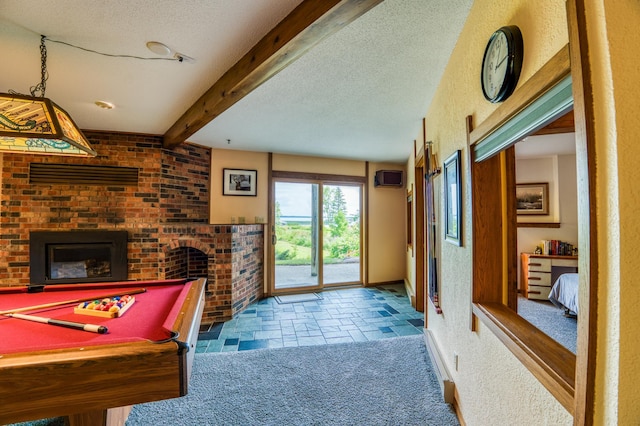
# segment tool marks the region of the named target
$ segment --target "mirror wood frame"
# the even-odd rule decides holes
[[[473,278],[471,328],[475,331],[478,319],[495,333],[503,342],[574,417],[574,425],[590,425],[594,423],[594,395],[596,355],[597,275],[597,233],[595,213],[595,138],[592,82],[588,56],[589,47],[586,35],[585,0],[567,0],[569,43],[474,130],[472,117],[467,117],[468,149],[467,189],[472,195],[472,232],[474,264],[482,264],[487,257],[505,259],[505,263],[514,266],[505,268],[502,262],[490,262],[498,265],[483,272],[474,267]],[[541,94],[548,90],[571,73],[573,84],[578,192],[582,194],[578,201],[579,259],[581,302],[579,321],[577,351],[576,356],[551,339],[547,341],[536,328],[519,317],[511,307],[515,307],[517,295],[515,273],[517,261],[513,235],[517,228],[514,211],[513,216],[505,209],[503,215],[488,223],[483,214],[494,202],[504,206],[512,201],[514,180],[505,179],[514,163],[513,147],[482,163],[473,163],[471,146],[499,128]],[[502,188],[487,201],[487,191],[478,196],[487,184]],[[510,223],[504,231],[494,232]],[[503,244],[494,244],[497,237]]]

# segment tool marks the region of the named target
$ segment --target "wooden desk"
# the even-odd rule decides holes
[[[578,256],[541,255],[526,253],[521,253],[521,282],[523,294],[529,299],[547,300],[552,287],[558,275],[568,272],[577,272],[578,264]]]

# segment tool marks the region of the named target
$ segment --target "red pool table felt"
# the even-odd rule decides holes
[[[170,328],[178,314],[179,307],[186,296],[191,284],[182,280],[165,280],[163,281],[151,281],[84,284],[54,285],[47,286],[44,292],[28,293],[26,287],[0,287],[0,311],[75,299],[94,300],[102,295],[122,292],[124,294],[135,289],[147,289],[144,293],[135,294],[135,302],[121,317],[109,318],[73,313],[77,303],[40,310],[21,312],[25,314],[62,320],[102,325],[108,327],[108,333],[101,334],[12,318],[0,315],[0,354],[4,354],[116,343],[123,343],[144,340],[158,342],[173,338]]]

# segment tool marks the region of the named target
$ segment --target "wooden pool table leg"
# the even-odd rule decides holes
[[[106,410],[97,410],[74,414],[68,416],[68,422],[69,426],[95,426],[99,425],[104,426],[123,426],[133,407],[132,405],[128,406],[113,408]]]

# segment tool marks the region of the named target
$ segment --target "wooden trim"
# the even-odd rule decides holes
[[[521,103],[528,103],[547,91],[554,84],[572,73],[577,147],[578,175],[578,188],[581,193],[588,193],[589,197],[582,197],[578,209],[580,251],[589,255],[580,257],[581,283],[589,283],[589,307],[581,308],[578,333],[578,351],[577,356],[564,349],[559,351],[551,344],[539,344],[541,332],[499,301],[495,292],[499,287],[495,282],[502,282],[497,271],[487,271],[482,256],[494,247],[500,238],[500,232],[487,226],[485,222],[492,219],[481,203],[500,186],[495,175],[501,167],[496,164],[485,169],[478,166],[492,159],[472,164],[473,253],[473,263],[483,268],[473,267],[473,313],[489,327],[574,417],[575,424],[593,424],[593,389],[595,382],[595,267],[596,252],[593,242],[595,238],[595,227],[593,187],[594,173],[588,172],[594,170],[593,121],[592,99],[590,85],[583,98],[582,81],[591,81],[570,65],[568,55],[570,49],[566,46],[521,88],[526,90],[515,98]],[[502,105],[483,123],[469,134],[469,146],[481,140],[522,110],[522,106],[515,102],[506,102]],[[571,0],[568,4],[569,13],[579,5],[584,20],[584,0]],[[571,52],[571,63],[582,64],[583,50]],[[586,32],[581,32],[579,37],[571,30],[571,40],[586,40]],[[503,225],[517,227],[516,220]],[[569,18],[570,26],[575,26],[576,19]],[[496,274],[495,279],[485,279],[490,274]],[[491,257],[502,256],[500,250]],[[509,262],[511,257],[507,254],[504,261]],[[480,194],[484,200],[476,200]],[[477,182],[478,177],[486,182]]]
[[[472,246],[473,265],[482,265],[482,267],[473,267],[473,284],[472,303],[489,302],[502,303],[502,286],[495,283],[503,283],[503,243],[502,230],[504,226],[502,215],[495,212],[503,210],[502,187],[503,176],[500,162],[504,154],[502,153],[481,162],[472,161],[470,165],[472,175],[471,179],[472,191],[472,227],[473,231]]]
[[[576,360],[573,353],[533,326],[514,311],[500,303],[481,303],[473,305],[473,311],[482,321],[536,377],[545,387],[563,406],[566,410],[573,414],[574,410],[575,367]]]
[[[567,18],[569,31],[572,82],[573,86],[578,191],[581,195],[578,199],[578,230],[579,248],[581,255],[579,259],[580,285],[588,287],[588,303],[580,308],[578,323],[576,385],[574,420],[575,425],[594,425],[595,397],[594,392],[596,381],[597,341],[598,281],[597,277],[598,261],[595,172],[597,159],[595,145],[596,141],[594,125],[595,121],[594,100],[589,55],[589,44],[585,10],[587,6],[585,0],[567,0]]]
[[[558,222],[517,222],[517,227],[522,228],[560,228],[561,224]]]
[[[368,262],[368,201],[368,162],[365,162],[365,177],[355,176],[279,171],[272,170],[272,157],[270,156],[269,168],[270,172],[270,198],[271,228],[271,232],[275,234],[275,185],[276,181],[285,182],[304,183],[318,185],[318,194],[319,200],[323,200],[323,185],[338,185],[351,186],[360,188],[360,242],[361,258],[358,280],[356,281],[333,283],[324,283],[323,270],[323,254],[321,250],[318,254],[318,284],[314,286],[294,287],[279,289],[275,289],[275,247],[270,240],[273,252],[269,259],[272,271],[270,274],[272,282],[269,286],[271,295],[287,293],[311,291],[319,291],[326,288],[356,285],[367,286]],[[323,225],[318,228],[318,241],[323,243]],[[320,222],[322,223],[322,211],[320,211]]]
[[[369,208],[370,201],[369,200],[370,185],[369,184],[370,180],[369,165],[368,160],[365,164],[365,182],[363,186],[363,213],[361,220],[364,219],[363,240],[361,246],[364,253],[360,253],[363,260],[362,265],[362,280],[365,287],[369,285],[369,262],[370,238],[369,225],[370,221],[369,216],[370,209]]]
[[[326,183],[334,182],[343,183],[353,183],[364,184],[368,181],[366,176],[335,175],[331,174],[310,173],[300,172],[281,171],[273,170],[271,173],[273,178],[282,179],[322,181]]]
[[[473,154],[472,152],[470,135],[473,129],[473,118],[470,114],[465,120],[467,141],[466,139],[467,146],[465,158],[467,166],[466,168],[464,181],[466,186],[464,192],[471,201],[468,215],[472,218],[471,222],[471,226],[469,230],[470,235],[473,235],[474,230],[473,221],[474,216],[473,202],[474,196],[473,192],[472,177]],[[476,323],[475,316],[471,308],[469,311],[469,327],[471,331],[476,331]],[[472,305],[474,296],[472,291],[469,301],[470,306]],[[473,249],[471,255],[471,264],[474,265]],[[473,289],[475,286],[472,273],[471,284]],[[474,245],[472,237],[472,250]]]
[[[415,162],[417,165],[420,161],[424,162],[425,150],[424,144],[421,144],[417,149],[417,151],[415,157]]]
[[[435,373],[438,384],[440,386],[443,397],[445,403],[454,403],[454,393],[455,385],[449,372],[443,357],[439,349],[432,332],[428,329],[424,327],[423,332],[426,349],[432,364],[434,373]]]
[[[572,110],[566,114],[534,133],[533,135],[545,135],[554,134],[571,133],[575,131],[574,116],[574,111]]]
[[[267,265],[265,277],[267,281],[267,287],[266,296],[268,297],[272,295],[275,288],[275,247],[273,243],[273,239],[275,234],[275,195],[273,177],[273,153],[269,152],[268,155],[268,225],[265,230],[265,247],[267,251]]]
[[[415,294],[413,290],[411,282],[406,278],[405,277],[403,281],[404,287],[406,292],[408,297],[409,297],[411,302],[411,306],[415,308]]]
[[[415,221],[415,255],[414,259],[416,271],[415,279],[416,297],[417,301],[416,306],[416,311],[425,313],[425,327],[427,322],[426,319],[425,298],[429,298],[428,293],[427,284],[425,278],[425,267],[426,263],[425,252],[425,248],[427,245],[425,229],[425,194],[424,177],[425,171],[423,166],[424,162],[422,160],[419,165],[415,168],[415,184],[414,199]]]
[[[517,310],[517,299],[518,281],[517,276],[519,257],[517,250],[517,227],[513,226],[506,226],[506,247],[507,263],[510,267],[507,268],[507,280],[506,284],[507,298],[507,305],[516,312]],[[506,172],[505,177],[506,193],[506,216],[505,220],[507,224],[512,224],[517,222],[517,204],[515,196],[516,181],[515,177],[516,171],[515,146],[512,146],[505,150],[505,160]]]
[[[179,145],[211,121],[279,72],[295,61],[320,42],[341,29],[380,3],[382,0],[308,0],[301,3],[254,46],[197,100],[164,134],[163,147],[170,149]]]
[[[415,215],[413,211],[415,201],[413,191],[414,184],[411,182],[411,189],[407,189],[406,201],[405,210],[405,216],[406,224],[405,228],[406,236],[407,250],[413,253],[414,237],[414,228],[413,224]]]
[[[458,392],[458,388],[454,386],[454,399],[453,406],[457,416],[459,422],[461,426],[465,426],[467,425],[462,414],[461,403],[460,404],[461,399],[459,394]]]
[[[382,281],[370,283],[369,283],[364,287],[375,287],[385,285],[403,284],[405,280],[392,280],[390,281]]]
[[[485,120],[481,123],[470,133],[470,145],[473,145],[483,139],[504,124],[516,114],[521,111],[543,94],[564,78],[570,73],[569,47],[566,45],[558,52],[535,74],[520,87]]]

